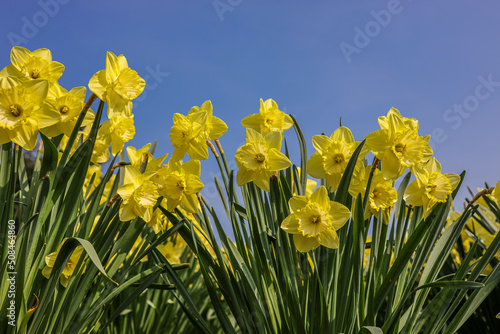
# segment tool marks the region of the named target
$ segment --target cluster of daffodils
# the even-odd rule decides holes
[[[77,87],[67,90],[59,85],[57,81],[62,75],[65,67],[60,63],[52,60],[52,55],[49,49],[39,49],[32,52],[22,47],[14,47],[11,51],[11,63],[0,72],[0,144],[12,142],[28,150],[34,150],[39,132],[51,137],[63,134],[67,136],[71,133],[83,107],[86,91],[86,87]],[[87,125],[93,121],[94,115],[90,109],[86,115],[83,125]]]
[[[224,121],[214,116],[211,100],[193,107],[185,114],[175,113],[170,131],[170,141],[173,148],[171,155],[165,154],[155,158],[151,143],[139,149],[125,145],[135,136],[133,101],[145,89],[145,80],[129,67],[125,56],[107,52],[106,66],[90,79],[88,86],[93,95],[89,99],[89,103],[98,97],[107,107],[107,119],[99,126],[83,192],[90,194],[101,181],[101,164],[125,150],[129,161],[124,168],[124,177],[115,194],[111,193],[114,177],[107,184],[100,204],[113,197],[120,199],[119,218],[124,222],[139,218],[157,234],[167,230],[168,220],[158,206],[175,214],[177,209],[186,216],[199,212],[200,207],[198,195],[204,186],[200,179],[201,161],[208,158],[213,140],[220,147],[219,139],[228,129]],[[429,144],[430,136],[419,136],[419,124],[416,119],[403,117],[398,110],[391,108],[386,115],[378,118],[380,129],[368,135],[356,161],[348,191],[352,197],[362,196],[366,204],[365,219],[382,214],[384,224],[388,222],[391,209],[397,201],[396,180],[409,170],[415,177],[403,197],[406,204],[423,207],[424,217],[428,217],[436,205],[447,201],[460,182],[460,177],[453,173],[444,173]],[[32,52],[22,47],[14,47],[11,52],[11,64],[0,72],[0,144],[13,142],[27,150],[34,150],[39,132],[48,137],[59,137],[60,149],[64,149],[79,117],[84,112],[84,118],[70,153],[75,152],[79,143],[86,140],[95,118],[94,112],[85,103],[86,87],[76,87],[68,90],[60,86],[57,81],[63,73],[65,66],[53,60],[50,50],[39,49]],[[336,191],[350,161],[361,142],[355,140],[351,130],[341,125],[330,136],[316,135],[311,139],[315,152],[307,159],[306,170],[299,171],[322,181],[319,188],[314,180],[308,180],[305,195],[294,195],[289,201],[290,214],[281,224],[282,229],[292,235],[297,251],[306,252],[321,246],[336,249],[340,242],[337,232],[350,219],[350,208],[330,200],[332,193]],[[238,148],[234,156],[237,168],[236,183],[240,188],[251,182],[263,191],[270,192],[270,180],[292,166],[288,156],[281,152],[283,133],[294,125],[294,119],[281,110],[273,99],[261,100],[259,112],[246,117],[240,122],[246,130],[246,143]],[[77,249],[60,279],[65,286],[82,251]],[[167,240],[162,249],[170,251],[170,258],[185,248],[185,243]],[[46,256],[45,276],[49,275],[57,252]],[[366,157],[371,152],[374,156],[373,164],[369,165]],[[500,190],[498,185],[491,197],[500,198]]]
[[[110,157],[109,147],[111,147],[111,154],[116,155],[123,150],[125,143],[134,138],[135,130],[132,109],[132,100],[138,97],[143,91],[145,87],[145,80],[138,75],[137,72],[129,68],[126,58],[122,55],[116,56],[113,52],[108,52],[106,58],[106,68],[93,75],[89,82],[89,89],[104,102],[108,103],[107,115],[109,119],[100,126],[97,137],[92,158],[92,162],[96,164],[106,163]],[[83,134],[88,135],[90,129],[86,129]]]
[[[291,127],[293,124],[291,117],[278,109],[278,105],[271,98],[264,102],[261,98],[260,109],[259,113],[253,114],[246,117],[241,122],[243,126],[247,128],[246,133],[246,144],[237,149],[235,156],[235,161],[238,168],[237,175],[237,184],[241,186],[250,182],[254,182],[259,188],[265,191],[270,191],[270,178],[275,173],[291,166],[291,163],[287,156],[280,152],[283,137],[282,133]]]
[[[174,150],[168,162],[163,164],[168,154],[156,159],[149,151],[151,145],[149,144],[138,150],[132,147],[126,148],[131,164],[125,167],[125,182],[117,191],[123,201],[120,210],[120,219],[125,222],[139,216],[147,223],[155,221],[151,226],[161,226],[161,211],[155,208],[159,198],[162,198],[161,205],[171,212],[178,207],[190,213],[198,212],[199,204],[197,194],[204,186],[200,179],[201,169],[200,160],[208,159],[208,145],[207,141],[216,140],[227,131],[227,126],[223,121],[213,115],[213,109],[211,101],[206,101],[200,107],[196,106],[192,107],[186,116],[179,113],[174,114],[173,119],[174,124],[169,132]],[[185,161],[181,160],[187,154],[193,160]]]
[[[403,199],[412,206],[423,206],[424,218],[430,214],[437,203],[447,202],[449,196],[460,182],[460,177],[453,173],[442,173],[440,164],[434,155],[428,142],[431,136],[423,137],[418,134],[419,123],[416,119],[403,117],[398,110],[391,108],[386,116],[382,116],[378,119],[381,129],[369,134],[358,156],[349,188],[349,193],[353,196],[368,196],[364,219],[368,219],[382,211],[384,224],[388,222],[390,211],[397,200],[397,192],[394,186],[395,182],[409,168],[416,178],[408,187]],[[331,193],[337,189],[349,161],[360,142],[356,142],[349,128],[341,126],[329,136],[321,135],[314,136],[312,142],[316,150],[307,162],[307,173],[312,177],[325,180],[326,187]],[[326,242],[319,231],[327,231],[332,234],[346,222],[340,219],[336,224],[333,220],[318,219],[322,215],[312,214],[306,202],[311,201],[312,195],[303,199],[299,196],[293,197],[289,203],[292,214],[283,222],[282,227],[285,231],[294,234],[295,245],[299,251],[307,251],[321,245],[331,248],[338,248],[338,243]],[[365,157],[371,151],[375,157],[374,165],[367,165]],[[336,203],[336,209],[345,214],[346,210]],[[296,201],[301,201],[302,205],[298,206]]]

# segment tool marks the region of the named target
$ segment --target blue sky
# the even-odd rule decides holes
[[[239,121],[246,115],[258,112],[260,98],[273,98],[282,109],[296,117],[309,143],[309,155],[313,153],[311,138],[316,134],[333,132],[338,126],[340,115],[358,140],[378,128],[377,118],[396,106],[404,116],[420,119],[420,135],[433,134],[435,155],[442,163],[444,172],[468,172],[465,183],[475,189],[487,181],[493,185],[498,181],[500,156],[498,138],[500,119],[500,3],[496,1],[459,2],[448,0],[430,3],[421,1],[253,1],[247,0],[193,1],[111,1],[43,0],[3,2],[0,24],[0,58],[2,67],[10,64],[9,53],[13,42],[31,50],[44,47],[52,51],[54,59],[63,63],[67,68],[60,82],[65,88],[86,85],[93,74],[104,67],[106,51],[125,55],[130,66],[146,79],[147,89],[134,108],[137,135],[130,144],[137,147],[158,139],[157,153],[172,152],[169,136],[173,113],[187,113],[191,106],[212,100],[215,114],[228,124],[229,131],[221,140],[230,157],[244,140],[244,130]],[[216,199],[212,179],[218,170],[212,158],[202,163],[203,180],[207,185],[205,194]],[[291,129],[285,134],[292,146],[297,142]],[[464,186],[458,196],[462,199],[468,193]]]

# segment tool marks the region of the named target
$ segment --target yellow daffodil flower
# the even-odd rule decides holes
[[[368,205],[364,218],[367,219],[372,215],[377,215],[380,209],[384,211],[384,223],[388,223],[387,219],[388,217],[390,207],[396,203],[397,199],[397,192],[392,183],[386,180],[381,171],[375,168],[369,192]],[[360,194],[364,197],[366,190],[368,181],[372,166],[368,166],[357,176],[359,182],[351,183],[349,187],[349,192],[354,198]],[[358,165],[356,169],[359,169]]]
[[[112,52],[107,52],[106,61],[106,69],[97,72],[89,81],[89,87],[92,92],[109,105],[108,110],[108,117],[110,118],[118,114],[128,117],[131,117],[132,100],[142,93],[145,87],[145,80],[140,77],[137,72],[129,68],[126,58],[122,55],[117,56]]]
[[[151,143],[148,144],[141,148],[142,149],[137,149],[133,147],[129,146],[127,147],[126,151],[132,166],[133,166],[140,170],[142,165],[147,161],[146,172],[156,172],[165,159],[168,155],[168,153],[160,157],[155,159],[153,155],[149,151],[151,147]]]
[[[77,246],[73,252],[70,258],[66,264],[62,273],[60,277],[60,283],[65,287],[67,287],[69,281],[74,272],[76,266],[81,256],[84,249],[82,246]],[[42,274],[45,278],[49,279],[58,255],[63,244],[64,244],[65,238],[59,246],[56,252],[51,253],[45,257],[46,266],[42,269]]]
[[[32,52],[23,47],[17,46],[12,48],[11,53],[11,59],[12,65],[9,65],[0,72],[0,78],[12,76],[12,77],[16,77],[24,81],[42,79],[48,80],[50,84],[55,83],[62,75],[64,71],[64,65],[58,62],[52,60],[52,55],[50,50],[44,48],[42,49],[38,49]]]
[[[307,171],[310,176],[320,179],[326,179],[327,188],[334,192],[337,189],[343,174],[352,155],[360,143],[355,141],[351,131],[346,127],[342,126],[333,132],[330,137],[323,135],[317,135],[313,137],[313,145],[317,150],[309,159],[307,163]],[[358,157],[359,161],[363,159],[369,151],[368,147],[364,146]]]
[[[151,220],[153,213],[153,208],[155,205],[159,196],[158,187],[150,180],[154,173],[147,172],[143,174],[136,168],[132,166],[125,166],[125,174],[124,185],[119,188],[117,192],[121,197],[123,201],[120,207],[119,214],[121,221],[128,221],[139,216],[147,223]]]
[[[245,128],[254,130],[264,135],[272,131],[276,131],[283,132],[293,126],[293,119],[282,111],[278,109],[277,103],[271,99],[264,101],[260,98],[260,109],[259,113],[253,114],[246,117],[240,122]]]
[[[187,245],[183,239],[178,236],[175,241],[171,238],[164,243],[157,246],[157,248],[163,256],[167,259],[170,264],[177,264],[181,263],[180,258],[183,252]]]
[[[196,195],[204,186],[200,179],[201,169],[201,163],[197,160],[192,160],[185,163],[181,161],[175,161],[171,159],[167,165],[161,165],[153,179],[159,190],[160,195],[164,197],[166,201],[166,207],[168,211],[173,211],[179,205],[188,212],[194,213],[198,211],[199,203]]]
[[[170,140],[174,149],[171,159],[176,160],[182,159],[187,152],[190,158],[197,160],[204,160],[208,158],[208,151],[206,139],[203,134],[204,122],[207,115],[203,115],[203,117],[198,117],[196,122],[181,114],[177,113],[173,116],[174,124],[170,131]],[[198,121],[202,122],[201,125]]]
[[[14,77],[0,78],[0,145],[12,141],[27,150],[32,150],[35,148],[39,129],[51,126],[60,121],[60,115],[45,106],[44,102],[48,93],[49,84],[47,80],[33,80],[21,82],[20,79]]]
[[[409,204],[416,206],[424,206],[424,217],[427,217],[431,213],[434,206],[438,203],[443,203],[447,201],[448,197],[458,185],[460,181],[460,176],[454,173],[441,174],[441,165],[436,158],[431,158],[428,163],[414,167],[414,170],[416,178],[407,188],[403,199]]]
[[[203,125],[201,131],[204,138],[211,140],[215,140],[221,137],[227,130],[227,125],[219,118],[213,116],[213,108],[212,104],[210,100],[203,102],[202,107],[195,106],[191,108],[189,112],[187,117],[193,122]]]
[[[53,125],[40,130],[47,136],[54,137],[62,133],[69,137],[73,130],[83,108],[85,104],[86,87],[76,87],[68,91],[55,82],[49,89],[46,102],[48,108],[55,112],[60,114],[60,121]],[[86,126],[92,123],[95,116],[92,110],[89,109],[86,114],[81,126]]]
[[[104,122],[99,130],[108,135],[111,143],[111,154],[116,155],[121,151],[122,151],[125,143],[133,139],[135,134],[135,130],[133,118],[133,114],[131,117],[125,117],[121,115],[116,115],[109,120]]]
[[[291,163],[289,159],[280,151],[282,139],[282,134],[278,131],[274,131],[270,132],[264,136],[252,129],[247,129],[246,136],[246,144],[242,146],[236,151],[235,156],[236,165],[238,166],[237,176],[236,180],[239,187],[252,181],[261,189],[265,191],[270,191],[270,177],[276,172],[290,167]]]
[[[139,149],[134,148],[136,147],[128,146],[126,149],[127,154],[129,158],[131,165],[137,168],[138,169],[140,169],[142,165],[146,160],[147,159],[149,164],[149,158],[153,155],[147,151],[149,151],[151,147],[151,143],[149,143]]]
[[[336,231],[342,227],[349,219],[350,215],[349,209],[343,205],[337,202],[331,201],[328,196],[328,192],[324,186],[321,186],[312,193],[310,197],[302,196],[294,196],[289,200],[289,204],[291,213],[282,223],[281,228],[288,233],[293,234],[294,243],[298,251],[303,252],[307,252],[316,248],[320,245],[333,249],[339,248],[339,239]]]
[[[366,144],[378,159],[382,161],[382,171],[385,178],[393,181],[403,174],[407,167],[413,167],[418,164],[427,162],[432,156],[432,149],[428,143],[429,137],[424,138],[418,135],[418,121],[414,119],[403,118],[397,109],[391,108],[386,116],[379,117],[379,122],[381,129],[369,134],[366,138]]]

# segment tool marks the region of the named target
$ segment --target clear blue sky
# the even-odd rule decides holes
[[[147,80],[147,90],[134,109],[137,134],[131,144],[138,147],[158,139],[158,153],[173,152],[168,138],[174,112],[187,113],[191,106],[212,99],[215,114],[228,124],[229,131],[221,140],[230,156],[244,140],[244,130],[240,124],[242,117],[259,111],[259,98],[273,98],[281,108],[297,118],[309,143],[309,154],[313,153],[311,138],[316,134],[333,132],[338,127],[340,115],[358,140],[378,128],[377,117],[386,114],[390,107],[397,107],[404,116],[419,118],[421,135],[434,133],[441,143],[434,143],[435,156],[442,162],[444,172],[469,171],[465,182],[474,189],[487,181],[494,185],[499,178],[500,148],[498,137],[500,121],[500,3],[496,1],[368,1],[252,1],[248,0],[162,1],[115,0],[109,1],[44,0],[38,1],[3,1],[0,25],[0,66],[7,66],[12,41],[31,50],[44,47],[52,51],[54,59],[63,63],[67,68],[60,82],[65,88],[86,85],[93,74],[104,67],[106,51],[125,55],[130,66]],[[207,186],[205,193],[208,197],[216,196],[210,180],[217,172],[216,164],[211,159],[202,163],[203,179]],[[296,144],[294,133],[292,129],[286,133],[290,144]],[[463,186],[460,198],[468,194]]]

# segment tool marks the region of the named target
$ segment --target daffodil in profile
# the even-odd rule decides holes
[[[66,264],[60,277],[60,283],[65,287],[67,287],[69,281],[74,272],[75,269],[84,249],[82,246],[77,246],[70,257],[70,258]],[[58,255],[63,244],[66,239],[65,238],[59,246],[56,252],[51,253],[45,257],[45,261],[46,265],[42,270],[42,274],[45,278],[49,279]]]
[[[202,125],[201,133],[204,138],[211,140],[215,140],[221,137],[227,130],[227,125],[219,118],[213,116],[213,108],[212,104],[210,100],[203,103],[200,107],[196,106],[192,107],[187,115],[188,119],[201,125]]]
[[[352,155],[360,143],[355,141],[351,132],[347,127],[341,126],[332,133],[330,137],[323,135],[315,135],[313,138],[313,145],[317,151],[310,157],[307,163],[307,171],[310,176],[320,179],[326,179],[327,188],[334,192],[337,189],[344,172]],[[357,158],[359,162],[365,157],[369,150],[365,145]]]
[[[133,139],[135,134],[135,128],[134,124],[133,115],[131,117],[127,117],[120,115],[115,115],[115,116],[104,122],[99,130],[106,134],[109,138],[111,143],[111,154],[116,155],[121,151],[122,151],[125,143]]]
[[[131,164],[133,166],[140,170],[143,164],[146,163],[146,167],[145,172],[156,172],[164,161],[168,154],[163,155],[158,158],[154,158],[154,156],[149,151],[151,147],[151,142],[139,149],[137,149],[129,145],[126,150]]]
[[[235,156],[235,161],[238,168],[236,182],[240,186],[253,181],[259,188],[265,191],[270,191],[270,177],[276,172],[290,167],[291,163],[289,159],[280,151],[282,139],[282,134],[278,131],[274,131],[270,132],[264,136],[252,129],[247,129],[246,136],[246,144],[237,149]]]
[[[55,83],[62,75],[64,71],[64,65],[58,62],[52,60],[52,55],[50,50],[44,48],[35,50],[33,52],[23,47],[17,46],[12,48],[10,57],[12,64],[0,71],[0,78],[12,76],[20,79],[24,81],[42,79],[46,80],[51,84]]]
[[[146,223],[150,221],[153,215],[153,208],[155,205],[159,196],[158,187],[150,180],[154,173],[148,172],[141,174],[139,170],[132,166],[126,166],[124,184],[117,191],[123,201],[119,210],[119,216],[121,221],[128,221],[140,216]]]
[[[413,167],[418,164],[427,162],[432,156],[432,149],[428,143],[429,137],[423,137],[418,135],[418,120],[402,117],[397,109],[391,108],[386,116],[379,117],[379,124],[381,129],[369,134],[366,138],[366,144],[374,154],[382,163],[382,171],[385,178],[393,181],[403,174],[407,167]]]
[[[51,126],[60,121],[60,115],[54,111],[46,107],[44,103],[48,92],[49,84],[47,80],[36,80],[22,81],[15,77],[0,78],[0,145],[12,141],[27,150],[33,150],[36,145],[39,129]]]
[[[86,87],[76,87],[68,91],[55,82],[49,89],[46,102],[46,107],[60,115],[60,121],[48,127],[41,129],[41,132],[50,137],[54,137],[59,135],[62,133],[68,137],[70,136],[85,104]],[[92,110],[90,108],[86,113],[85,117],[81,125],[83,127],[92,123],[95,116]]]
[[[185,156],[186,152],[191,159],[200,160],[204,160],[208,158],[208,150],[206,140],[203,129],[204,129],[207,114],[197,118],[196,122],[179,113],[173,115],[173,125],[170,131],[170,140],[174,149],[171,159],[176,160],[182,159]]]
[[[245,128],[254,130],[264,135],[272,131],[276,131],[283,132],[293,126],[293,119],[288,115],[279,109],[277,103],[271,99],[264,101],[260,98],[260,108],[259,113],[253,114],[246,117],[240,122]]]
[[[368,207],[365,213],[365,219],[368,219],[372,214],[377,216],[379,210],[383,210],[384,216],[384,223],[388,223],[389,209],[397,202],[397,192],[390,181],[386,180],[379,169],[374,169],[372,181],[368,194]],[[369,176],[371,172],[372,166],[367,166],[362,170],[358,170],[357,181],[349,185],[349,192],[353,197],[357,197],[358,194],[365,195],[368,184]]]
[[[339,238],[336,232],[350,219],[350,212],[348,208],[341,204],[330,200],[328,196],[328,192],[323,185],[314,191],[310,197],[302,196],[293,196],[289,201],[289,205],[291,214],[282,222],[281,228],[288,233],[293,234],[294,244],[298,251],[303,252],[307,252],[316,248],[321,245],[331,249],[335,249],[339,247]]]
[[[416,178],[407,188],[403,199],[409,204],[416,206],[423,206],[424,210],[424,217],[427,217],[431,213],[434,206],[439,203],[443,203],[447,201],[448,197],[458,185],[460,181],[460,176],[454,173],[441,174],[441,165],[436,158],[432,158],[425,164],[419,165],[414,168],[414,171]]]
[[[126,58],[122,55],[117,56],[112,52],[107,52],[106,61],[106,68],[96,73],[89,81],[89,87],[92,92],[109,105],[108,114],[110,118],[117,114],[121,114],[127,117],[131,116],[132,103],[131,101],[141,94],[145,87],[145,80],[139,76],[137,72],[129,68]]]
[[[199,203],[196,195],[204,186],[200,179],[201,169],[201,163],[197,160],[191,160],[184,163],[181,161],[176,161],[171,159],[167,165],[162,165],[158,170],[153,178],[159,189],[159,193],[166,201],[166,209],[172,211],[179,205],[188,212],[194,213],[198,211]]]

